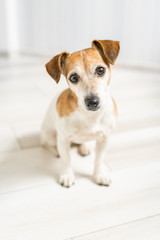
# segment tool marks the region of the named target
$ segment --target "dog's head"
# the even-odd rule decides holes
[[[66,52],[62,52],[62,53],[52,58],[46,65],[47,71],[52,78],[58,83],[62,74],[66,77],[69,87],[77,96],[79,106],[85,110],[96,111],[104,106],[107,91],[110,80],[110,64],[114,64],[118,56],[119,52],[120,46],[118,41],[106,40],[93,40],[91,48],[86,49],[70,54]]]

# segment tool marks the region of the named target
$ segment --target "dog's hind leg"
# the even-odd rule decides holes
[[[79,155],[84,156],[86,156],[90,154],[90,150],[88,146],[86,145],[88,144],[80,144],[78,147],[78,151]]]
[[[52,152],[55,157],[59,157],[59,154],[57,148],[57,136],[56,131],[50,130],[46,131],[42,131],[41,136],[41,144],[51,152]]]

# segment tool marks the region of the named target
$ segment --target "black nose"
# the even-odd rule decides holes
[[[94,111],[98,110],[99,106],[99,98],[96,96],[89,96],[91,97],[86,97],[85,99],[85,103],[86,105],[88,110]]]

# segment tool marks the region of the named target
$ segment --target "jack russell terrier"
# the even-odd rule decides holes
[[[71,54],[64,52],[52,58],[46,65],[46,69],[49,75],[58,83],[62,73],[66,78],[69,88],[65,90],[52,102],[42,125],[41,140],[42,144],[52,149],[62,159],[63,165],[63,170],[59,178],[60,184],[66,187],[70,187],[74,184],[75,178],[71,165],[70,152],[69,150],[72,143],[77,144],[79,153],[83,156],[89,154],[89,150],[86,145],[86,142],[96,140],[96,152],[94,172],[94,182],[100,185],[109,186],[110,182],[108,175],[107,167],[104,162],[109,137],[116,124],[117,113],[117,109],[115,101],[110,95],[109,86],[111,74],[110,64],[114,64],[118,56],[120,48],[120,45],[118,41],[106,40],[93,40],[91,48],[85,49]]]

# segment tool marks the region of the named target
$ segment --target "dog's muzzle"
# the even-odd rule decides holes
[[[96,96],[88,96],[90,97],[86,97],[85,100],[85,105],[86,105],[88,110],[91,111],[96,111],[100,108],[99,103],[100,103],[100,99]]]

